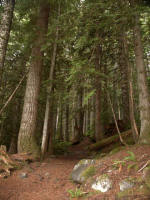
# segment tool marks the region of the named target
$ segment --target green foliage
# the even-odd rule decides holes
[[[127,167],[128,171],[130,171],[130,169],[135,169],[137,172],[138,168],[138,165],[135,163],[131,163],[133,164],[129,164]]]
[[[126,161],[133,161],[134,163],[129,164],[127,167],[128,171],[129,170],[132,168],[136,169],[137,171],[138,167],[138,166],[135,162],[137,161],[134,153],[130,151],[128,151],[129,156],[127,156],[122,160],[115,160],[113,163],[113,167],[116,169],[120,167],[121,166],[125,166],[126,165]]]
[[[76,188],[75,190],[70,189],[69,191],[68,189],[68,193],[69,193],[71,198],[77,198],[85,196],[87,193],[88,192],[83,192],[80,188]]]
[[[112,165],[114,169],[117,169],[121,166],[125,166],[126,162],[125,164],[125,161],[119,160],[115,160]]]
[[[128,152],[129,156],[125,157],[124,160],[128,161],[132,161],[136,162],[137,161],[136,158],[135,154],[133,152],[129,151]]]
[[[89,99],[94,95],[96,90],[95,89],[91,91],[92,92],[87,93],[84,99],[83,105],[87,105]]]
[[[119,60],[118,51],[119,47],[118,42],[119,35],[125,30],[127,37],[129,49],[129,56],[133,70],[133,86],[135,107],[138,108],[138,96],[136,80],[137,80],[136,71],[134,65],[133,39],[132,34],[133,24],[132,19],[136,11],[129,7],[128,3],[122,4],[118,1],[114,0],[104,0],[100,1],[96,0],[92,1],[88,0],[84,1],[76,0],[48,0],[51,5],[49,24],[46,42],[42,47],[44,51],[44,71],[42,79],[43,83],[41,87],[42,91],[39,98],[40,102],[39,109],[39,133],[41,134],[42,130],[42,124],[44,113],[46,95],[45,88],[53,82],[48,80],[49,68],[53,51],[53,46],[56,34],[56,29],[59,28],[59,37],[57,41],[58,46],[57,50],[55,76],[53,83],[54,87],[54,95],[57,100],[54,106],[54,115],[58,107],[64,110],[66,105],[69,105],[70,112],[68,117],[73,118],[78,108],[73,109],[73,103],[76,103],[77,92],[81,87],[84,91],[83,104],[85,112],[88,108],[90,112],[94,108],[93,104],[89,109],[88,104],[95,92],[98,85],[95,84],[95,77],[99,77],[103,87],[106,82],[111,97],[113,97],[113,104],[115,108],[119,108],[122,113],[122,104],[121,106],[122,96],[120,82],[120,77],[118,61]],[[7,53],[4,72],[3,83],[5,86],[2,91],[2,102],[6,102],[16,84],[31,62],[30,54],[33,48],[33,40],[37,31],[34,26],[36,21],[37,13],[41,0],[16,0],[16,4]],[[25,82],[24,86],[20,89],[20,93],[16,95],[15,99],[19,99],[17,105],[19,112],[17,109],[17,119],[15,124],[12,118],[12,107],[15,105],[10,105],[0,120],[2,130],[6,136],[7,143],[11,141],[11,136],[8,137],[9,133],[14,132],[18,133],[20,124],[23,99]],[[145,63],[149,63],[150,23],[149,10],[149,6],[145,7],[138,6],[139,13],[142,13],[140,20],[142,31],[142,41],[144,48],[144,55]],[[95,48],[98,44],[102,46],[102,57],[100,61],[102,66],[102,72],[95,71]],[[65,142],[54,141],[54,149],[56,153],[62,153],[67,151],[69,144]],[[113,115],[106,109],[101,112],[102,120],[108,122]],[[131,151],[124,161],[136,161],[136,158]],[[94,128],[89,125],[87,135],[94,135]],[[136,121],[140,123],[138,109],[136,111]],[[102,103],[105,103],[104,90],[102,87]],[[142,4],[146,2],[146,6],[149,0],[143,0]],[[2,12],[2,6],[0,6],[0,16]],[[150,87],[150,79],[148,75],[149,89]],[[58,9],[60,5],[60,15]],[[41,135],[38,138],[40,142]],[[17,127],[15,131],[13,127]],[[107,69],[105,74],[105,68]]]
[[[68,148],[71,144],[71,142],[62,141],[56,140],[54,142],[54,147],[53,145],[54,149],[54,153],[57,154],[62,154],[66,152],[67,152]]]

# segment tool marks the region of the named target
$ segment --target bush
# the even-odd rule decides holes
[[[55,140],[54,143],[54,153],[57,154],[62,154],[68,151],[68,148],[71,144],[71,142],[62,141],[58,140]]]

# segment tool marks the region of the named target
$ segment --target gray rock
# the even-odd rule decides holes
[[[101,191],[102,192],[106,192],[110,189],[112,188],[112,182],[109,178],[108,175],[102,175],[98,177],[97,177],[96,181],[92,184],[91,188],[95,190]]]
[[[83,176],[83,172],[90,166],[91,166],[96,162],[93,160],[88,159],[84,159],[82,160],[77,164],[74,166],[71,176],[73,181],[81,184],[82,183],[84,182],[86,178]]]
[[[27,178],[28,176],[29,175],[25,172],[23,172],[18,176],[23,179],[23,178]]]
[[[119,184],[121,192],[122,191],[129,189],[133,187],[134,187],[135,183],[134,181],[129,178],[125,180],[122,180]]]

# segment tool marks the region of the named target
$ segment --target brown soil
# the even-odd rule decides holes
[[[81,186],[73,183],[70,179],[70,174],[75,164],[82,158],[87,157],[87,151],[83,147],[87,146],[89,142],[85,141],[84,143],[77,145],[72,146],[70,149],[70,154],[61,156],[54,157],[50,157],[46,159],[42,162],[34,162],[26,165],[23,169],[12,172],[11,176],[5,179],[1,178],[0,181],[0,200],[67,200],[71,199],[68,191],[72,189],[74,191]],[[103,158],[102,160],[97,160],[97,164],[99,165],[96,176],[103,174],[105,174],[108,170],[112,169],[112,165],[115,160],[121,160],[128,155],[127,150],[131,151],[135,153],[139,169],[150,159],[150,146],[133,146],[117,153],[111,156]],[[119,190],[117,183],[124,178],[130,176],[135,177],[139,177],[142,175],[142,171],[138,173],[136,169],[127,170],[127,166],[120,166],[115,170],[111,174],[111,178],[115,184],[114,184],[112,189],[107,193],[94,193],[94,191],[91,191],[90,187],[87,183],[86,187],[80,188],[86,192],[92,192],[90,196],[84,197],[84,199],[95,200],[116,200],[116,194]],[[138,199],[139,200],[150,199],[150,197],[133,197],[134,200]],[[28,177],[26,178],[21,178],[20,175],[23,172],[27,173]]]

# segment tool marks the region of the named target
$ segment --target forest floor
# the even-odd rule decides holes
[[[11,176],[5,179],[0,177],[0,200],[69,200],[71,199],[69,191],[76,191],[77,188],[80,188],[80,185],[74,184],[70,179],[70,175],[74,166],[83,158],[87,157],[88,153],[84,147],[88,145],[88,141],[84,141],[83,143],[76,145],[71,146],[69,150],[71,154],[67,155],[64,155],[47,157],[44,161],[40,162],[35,162],[28,164],[21,169],[16,171],[12,172]],[[150,146],[134,146],[132,147],[128,147],[115,154],[107,156],[101,159],[103,164],[98,173],[102,174],[111,167],[114,160],[120,160],[128,155],[126,151],[132,151],[136,156],[138,163],[140,169],[150,158]],[[116,200],[116,194],[118,191],[118,186],[114,184],[113,187],[107,194],[103,193],[95,193],[91,191],[90,187],[82,188],[86,192],[91,195],[85,196],[84,195],[83,199],[93,200]],[[136,177],[142,175],[135,170],[128,171],[126,166],[120,166],[113,175],[112,177],[111,177],[114,183],[130,175],[133,177]],[[148,197],[141,196],[136,198],[137,197],[126,199],[127,200],[139,200],[150,199],[150,196]],[[27,177],[23,178],[21,176],[22,173],[26,173]],[[76,199],[82,199],[82,198],[73,198]]]

